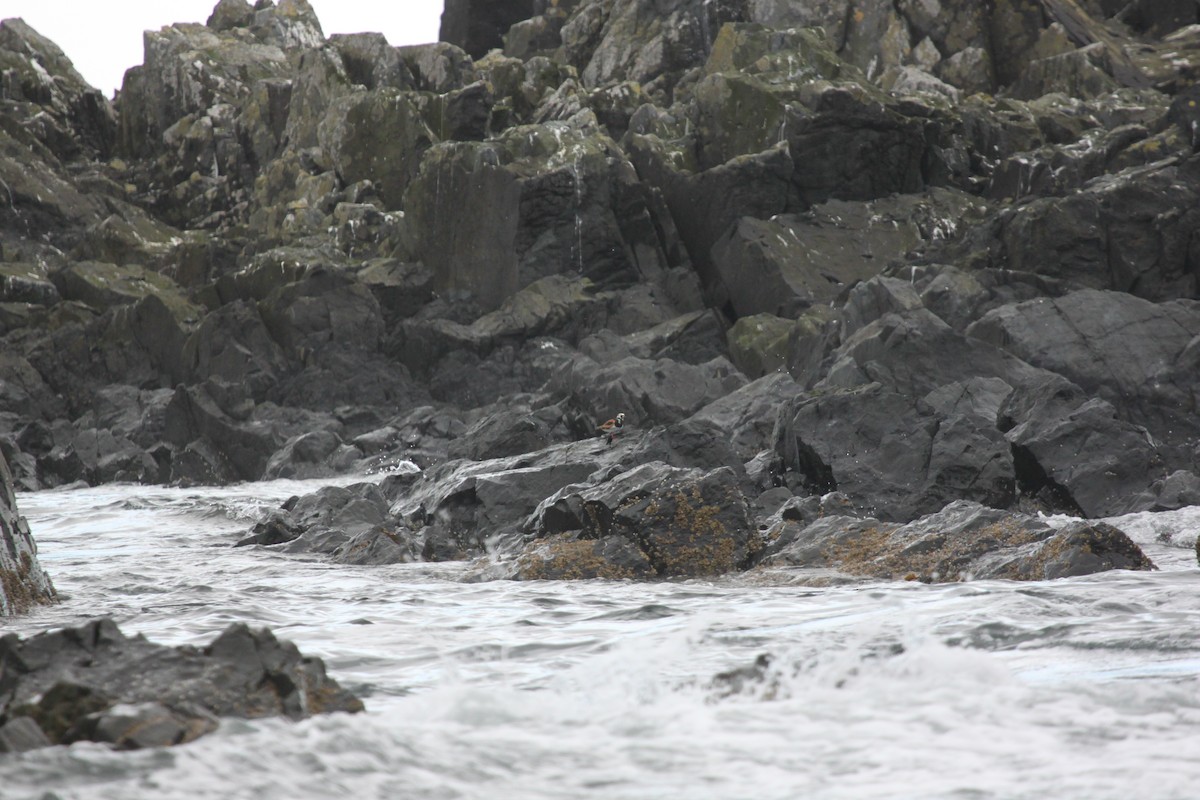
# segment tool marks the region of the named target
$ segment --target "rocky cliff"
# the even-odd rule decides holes
[[[221,0],[207,23],[146,32],[144,56],[112,103],[83,82],[62,51],[16,19],[0,26],[0,336],[0,443],[21,488],[113,481],[209,483],[388,469],[386,482],[298,500],[246,542],[325,551],[350,560],[469,557],[499,546],[520,576],[704,574],[754,566],[795,538],[787,526],[828,516],[877,521],[886,532],[962,501],[1015,514],[1045,509],[1090,517],[1200,503],[1196,412],[1200,254],[1200,14],[1194,1],[742,0],[447,0],[441,44],[393,48],[380,34],[327,36],[305,0]],[[596,425],[622,411],[627,423],[611,446],[590,437]]]

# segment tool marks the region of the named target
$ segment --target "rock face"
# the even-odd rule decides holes
[[[239,623],[229,627],[208,646],[168,648],[137,637],[126,637],[111,619],[100,619],[82,626],[33,636],[23,640],[13,634],[0,639],[0,753],[86,740],[106,743],[119,750],[167,746],[188,742],[216,729],[222,716],[253,718],[282,715],[298,720],[319,713],[362,711],[363,704],[326,675],[322,660],[302,656],[293,644],[277,640],[267,629],[254,631]]]
[[[762,556],[773,513],[841,497],[839,515],[903,526],[963,501],[1011,513],[1049,511],[1091,518],[1184,505],[1200,483],[1195,377],[1200,329],[1200,164],[1196,89],[1200,12],[1194,3],[647,0],[455,0],[446,4],[442,43],[392,48],[378,33],[326,37],[308,2],[221,0],[206,25],[176,25],[145,34],[145,55],[112,102],[84,83],[62,51],[17,19],[0,25],[0,442],[19,490],[111,481],[204,483],[386,471],[388,480],[299,498],[246,538],[245,545],[314,551],[353,563],[482,557],[480,577],[674,577],[748,569]],[[1119,563],[1106,558],[1011,572],[1027,578]],[[627,425],[610,445],[593,437],[597,424],[624,411]]]
[[[50,579],[43,571],[37,558],[36,545],[25,519],[19,515],[9,468],[4,456],[0,453],[0,618],[26,612],[35,605],[54,602],[56,595]]]

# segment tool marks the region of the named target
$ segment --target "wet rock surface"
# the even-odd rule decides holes
[[[37,557],[37,547],[26,520],[19,514],[11,475],[5,456],[0,452],[0,618],[26,612],[35,605],[53,603],[56,599],[56,593],[50,579],[42,569]]]
[[[221,717],[258,718],[277,715],[298,719],[321,713],[362,711],[363,703],[326,676],[322,660],[303,656],[292,643],[278,640],[266,629],[254,631],[241,624],[232,625],[207,646],[170,648],[123,634],[111,619],[98,619],[82,626],[21,638],[11,634],[0,639],[0,753],[86,740],[104,743],[121,750],[184,744],[217,729]]]
[[[189,484],[371,473],[389,478],[296,499],[242,542],[358,562],[480,558],[479,577],[681,577],[747,569],[763,556],[772,513],[811,507],[835,493],[845,513],[900,527],[966,501],[1007,513],[1049,511],[1094,518],[1188,503],[1200,475],[1194,407],[1200,231],[1195,78],[1200,75],[1200,10],[1190,3],[736,2],[701,0],[447,3],[442,43],[394,48],[374,33],[327,37],[307,2],[219,2],[207,25],[177,25],[146,33],[145,55],[113,101],[86,85],[59,48],[17,19],[0,25],[0,337],[0,442],[17,490],[114,481]],[[1035,578],[1141,562],[1102,557],[1010,570],[1006,577]],[[878,539],[879,555],[897,577],[906,551]],[[595,429],[621,411],[627,421],[610,444]],[[945,573],[976,574],[974,560]]]

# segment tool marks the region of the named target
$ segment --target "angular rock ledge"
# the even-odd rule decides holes
[[[187,743],[216,729],[221,717],[258,718],[283,715],[295,720],[322,713],[363,711],[363,703],[327,676],[322,659],[303,656],[292,642],[278,640],[268,629],[253,630],[243,624],[231,625],[206,647],[169,647],[123,634],[113,620],[103,617],[80,626],[22,638],[12,634],[0,638],[0,753],[86,740],[102,742],[123,750]]]

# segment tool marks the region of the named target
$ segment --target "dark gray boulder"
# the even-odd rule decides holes
[[[517,395],[482,416],[463,432],[462,436],[450,443],[447,455],[453,459],[487,460],[537,451],[557,442],[567,441],[574,438],[564,421],[562,411],[554,406],[535,407],[535,398]]]
[[[887,520],[905,521],[933,511],[954,499],[967,498],[997,507],[1007,507],[1016,500],[1016,475],[1010,446],[998,428],[995,396],[1004,397],[1010,389],[1006,383],[973,380],[962,384],[946,384],[922,399],[873,383],[859,388],[800,396],[781,407],[774,448],[792,488],[804,494],[822,494],[836,490],[847,494],[861,512]]]
[[[612,457],[580,443],[553,446],[533,456],[515,456],[478,462],[453,461],[430,470],[393,507],[398,518],[420,532],[425,540],[423,556],[428,560],[461,560],[483,553],[489,542],[502,542],[515,536],[529,514],[533,512],[541,501],[564,486],[584,481]]]
[[[809,306],[830,304],[855,284],[878,275],[891,262],[931,241],[953,235],[955,227],[982,217],[985,207],[967,194],[946,189],[936,189],[917,194],[907,194],[868,202],[828,201],[800,215],[785,214],[767,219],[741,218],[714,247],[711,254],[738,317],[763,312],[790,318]]]
[[[318,142],[343,182],[350,185],[362,179],[376,182],[385,209],[403,208],[403,195],[420,166],[422,153],[436,140],[410,94],[385,85],[378,89],[357,92],[339,97],[332,102],[317,130]]]
[[[198,382],[213,379],[243,385],[251,396],[260,399],[286,375],[295,368],[292,354],[287,353],[271,335],[256,304],[242,300],[227,304],[207,315],[182,348],[182,359],[189,380]]]
[[[282,552],[326,555],[337,562],[359,564],[384,564],[417,560],[422,541],[390,512],[391,502],[377,483],[358,483],[346,486],[328,486],[307,495],[292,498],[265,520],[255,524],[249,535],[235,543],[237,547],[253,546],[278,547]],[[413,480],[411,473],[399,473],[395,479],[407,484]]]
[[[321,713],[362,711],[363,703],[327,676],[321,659],[303,656],[292,643],[278,640],[267,629],[252,630],[243,624],[232,625],[205,647],[164,647],[140,637],[126,637],[111,619],[99,619],[78,627],[22,638],[11,634],[0,639],[0,696],[0,730],[9,731],[15,720],[25,718],[33,721],[51,744],[66,744],[83,740],[101,741],[122,750],[183,744],[216,729],[220,717],[258,718],[280,714],[297,720]],[[37,735],[23,722],[22,745],[27,746]]]
[[[1142,509],[1143,493],[1167,472],[1171,451],[1157,446],[1144,427],[1122,420],[1116,409],[1106,401],[1092,396],[1060,376],[1053,375],[1021,392],[1012,394],[1000,412],[1006,439],[1013,444],[1013,458],[1022,495],[1035,501],[1039,507],[1092,517],[1106,517]]]
[[[1200,428],[1191,409],[1197,378],[1194,353],[1200,345],[1200,307],[1193,299],[1156,303],[1125,293],[1089,289],[1072,292],[1058,298],[1046,298],[1000,307],[984,315],[967,330],[968,336],[994,344],[1031,364],[1062,375],[1089,393],[1108,402],[1122,418],[1144,425],[1159,443],[1178,444],[1200,436]]]
[[[1144,167],[1132,167],[1114,175],[1100,177],[1079,191],[1060,198],[1041,198],[1000,215],[996,265],[1073,282],[1079,286],[1128,292],[1153,301],[1195,297],[1197,291],[1193,233],[1200,224],[1196,193],[1200,192],[1200,162],[1194,159],[1167,158]]]
[[[743,217],[768,219],[787,210],[794,164],[786,146],[779,145],[757,154],[739,156],[726,163],[698,173],[682,171],[675,167],[676,160],[657,137],[634,134],[627,138],[625,145],[642,179],[661,191],[681,240],[706,289],[719,291],[720,279],[710,252],[730,226]]]
[[[745,385],[746,379],[725,357],[719,357],[703,364],[692,365],[668,359],[649,360],[630,356],[608,365],[601,365],[586,357],[579,358],[552,378],[547,388],[551,393],[570,398],[571,402],[598,423],[623,411],[629,424],[645,427],[681,421],[716,400]]]
[[[777,372],[755,380],[704,406],[688,418],[689,422],[711,425],[712,429],[719,432],[717,436],[725,439],[743,461],[747,461],[774,444],[774,430],[780,406],[800,393],[801,387],[785,372]]]
[[[277,405],[270,402],[256,403],[240,385],[209,381],[203,384],[177,387],[165,411],[164,440],[178,451],[192,448],[222,480],[260,480],[271,458],[295,437],[323,432],[341,435],[345,426],[330,414]],[[277,460],[280,465],[291,462],[298,463],[332,457],[338,445],[322,450],[327,437],[319,437],[299,443],[301,454],[296,453],[296,442]],[[350,464],[351,460],[343,452],[333,459],[339,463]],[[203,468],[189,478],[198,479],[206,472]],[[321,458],[312,455],[317,452],[325,452]]]
[[[303,479],[330,477],[346,473],[363,455],[358,448],[344,443],[339,435],[330,429],[296,435],[288,440],[281,448],[273,453],[265,465],[262,476],[264,480],[280,478]]]

